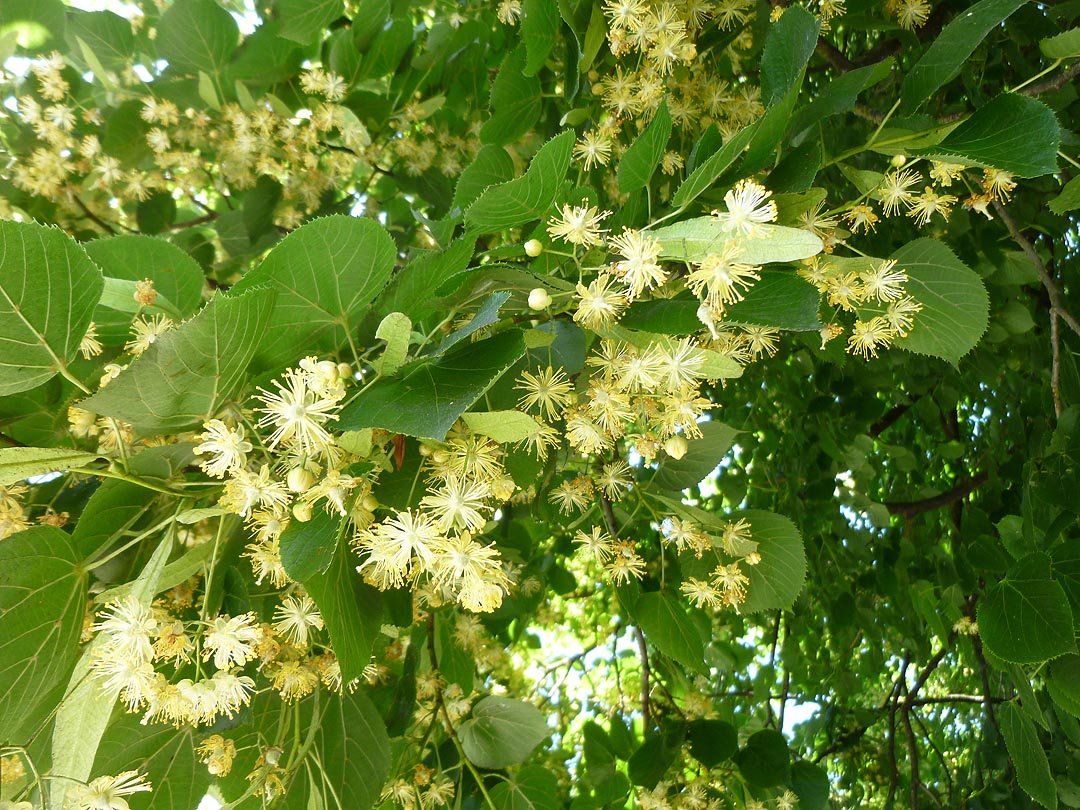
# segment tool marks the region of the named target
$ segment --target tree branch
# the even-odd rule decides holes
[[[1018,93],[1029,96],[1035,96],[1048,92],[1062,88],[1073,79],[1080,74],[1080,61],[1072,65],[1061,73],[1054,77],[1044,79],[1021,89]]]
[[[1062,294],[1053,277],[1032,243],[1021,232],[1015,220],[1001,203],[996,200],[993,203],[995,211],[1005,224],[1013,240],[1033,263],[1050,302],[1051,347],[1052,351],[1051,385],[1056,416],[1060,418],[1063,409],[1060,388],[1060,355],[1061,349],[1057,319],[1064,321],[1076,335],[1080,335],[1080,323],[1065,308]],[[1072,67],[1080,67],[1079,63]]]
[[[651,727],[650,688],[650,668],[646,643],[643,632],[639,626],[635,626],[635,634],[637,639],[641,664],[642,675],[641,696],[641,703],[643,718],[643,729],[646,734]]]
[[[961,481],[945,492],[922,500],[909,502],[883,502],[890,514],[901,515],[905,517],[912,517],[927,512],[939,509],[964,498],[988,480],[988,472],[982,471],[966,481]]]

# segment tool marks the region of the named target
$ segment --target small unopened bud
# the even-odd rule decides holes
[[[421,443],[419,446],[419,453],[421,457],[430,457],[434,452],[433,448],[429,445]]]
[[[298,522],[305,523],[311,519],[312,513],[312,506],[310,503],[303,501],[298,501],[293,505],[292,512],[293,516]]]
[[[906,164],[907,160],[906,156],[902,154],[897,154],[892,157],[890,161],[891,165],[895,168],[901,168]]]
[[[303,467],[294,467],[288,472],[286,483],[291,492],[300,493],[305,492],[313,486],[315,482],[315,476],[308,470]]]
[[[682,435],[677,435],[668,439],[665,443],[664,448],[666,453],[676,461],[684,457],[688,450],[688,442]]]
[[[353,370],[351,364],[344,362],[340,362],[337,367],[337,371],[339,378],[348,379],[352,379],[353,375]]]
[[[543,245],[538,239],[529,239],[524,245],[525,253],[530,257],[538,257],[543,251]]]
[[[377,498],[371,494],[367,494],[362,500],[361,504],[364,509],[370,512],[374,512],[379,505],[379,502]]]
[[[142,306],[148,307],[154,305],[157,297],[157,293],[152,280],[148,278],[136,282],[136,291],[134,295],[134,300]]]
[[[272,767],[277,765],[283,752],[281,748],[274,746],[270,746],[264,752],[263,757],[265,762]]]
[[[434,451],[432,455],[432,460],[437,464],[445,464],[449,459],[449,453],[445,450],[440,448]]]
[[[540,311],[544,310],[550,306],[552,302],[551,296],[544,288],[536,288],[530,291],[528,298],[528,304],[530,308],[535,311]]]

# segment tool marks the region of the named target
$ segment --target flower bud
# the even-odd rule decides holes
[[[298,501],[293,505],[292,512],[294,518],[301,523],[306,523],[311,519],[312,513],[312,505],[305,501]]]
[[[370,512],[374,512],[379,505],[378,499],[373,494],[368,494],[362,499],[361,504],[364,509]]]
[[[352,366],[348,363],[342,362],[337,365],[338,378],[351,379],[353,378],[353,371]]]
[[[907,160],[906,156],[902,154],[897,154],[892,157],[890,161],[891,165],[895,168],[901,168],[906,164]]]
[[[524,245],[525,253],[530,257],[538,257],[543,251],[543,245],[538,239],[529,239]]]
[[[535,288],[529,292],[528,301],[529,308],[535,311],[541,311],[547,308],[551,305],[552,301],[551,297],[545,289],[541,288]]]
[[[664,448],[667,454],[674,459],[678,460],[684,457],[688,450],[688,442],[682,435],[676,435],[668,439],[665,443]]]
[[[313,486],[315,482],[315,477],[310,471],[303,467],[298,466],[291,469],[287,476],[286,482],[289,490],[295,493],[300,493],[305,492]]]

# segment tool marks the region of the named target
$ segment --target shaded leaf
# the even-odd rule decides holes
[[[525,353],[523,334],[517,330],[512,330],[484,340],[462,346],[434,360],[422,360],[405,367],[399,378],[379,380],[341,411],[338,426],[342,430],[357,430],[367,427],[379,427],[398,433],[441,441],[458,418],[482,396],[498,378]]]
[[[541,85],[537,77],[525,74],[526,62],[526,45],[521,45],[516,49],[509,52],[503,60],[491,90],[490,98],[491,116],[483,125],[480,134],[481,142],[486,145],[502,146],[513,142],[530,130],[540,116],[542,110]]]
[[[506,149],[500,146],[487,145],[481,148],[471,164],[462,171],[457,182],[451,207],[465,209],[481,195],[488,187],[512,180],[514,175],[514,163]]]
[[[141,725],[139,714],[123,713],[109,726],[100,742],[92,773],[97,774],[116,774],[128,770],[136,770],[146,775],[153,788],[138,806],[147,810],[168,810],[197,807],[213,779],[206,767],[195,755],[194,747],[196,743],[190,728],[180,730],[168,725]]]
[[[938,89],[957,75],[964,63],[987,34],[1026,2],[1026,0],[982,0],[961,13],[951,21],[933,41],[913,67],[908,71],[901,89],[901,114],[908,115],[914,112]]]
[[[779,732],[766,728],[751,735],[746,744],[734,757],[742,775],[752,784],[759,787],[772,787],[784,784],[788,781],[790,770],[790,752],[785,738]]]
[[[305,522],[292,519],[280,537],[280,551],[281,563],[289,577],[298,582],[304,583],[316,574],[325,571],[332,563],[337,545],[342,518],[336,513],[329,513],[321,508],[316,508],[313,512],[311,519]]]
[[[367,695],[362,690],[346,691],[340,696],[329,696],[317,734],[318,760],[322,767],[314,769],[313,792],[321,798],[323,808],[339,807],[351,810],[367,810],[377,803],[384,782],[389,772],[391,760],[391,748],[385,725]]]
[[[684,208],[697,197],[711,186],[735,160],[743,154],[744,150],[754,137],[758,126],[756,122],[742,129],[727,140],[722,147],[692,171],[678,188],[672,199],[672,205],[677,208]]]
[[[788,133],[796,138],[811,127],[828,117],[853,110],[857,99],[862,92],[878,83],[891,74],[896,62],[890,57],[880,62],[852,70],[835,77],[826,87],[816,94],[811,102],[796,112],[788,128]]]
[[[1057,154],[1061,139],[1061,132],[1053,111],[1040,101],[1023,95],[1006,93],[998,96],[978,109],[937,144],[917,153],[938,159],[1005,171],[1020,177],[1035,177],[1057,171]]]

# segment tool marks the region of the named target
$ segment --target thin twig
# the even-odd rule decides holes
[[[947,491],[925,499],[909,502],[883,502],[890,513],[910,517],[944,507],[964,498],[988,480],[988,472],[982,471],[971,478],[960,482]]]
[[[1063,408],[1060,387],[1060,359],[1061,349],[1058,322],[1059,318],[1069,326],[1075,334],[1080,335],[1080,323],[1065,308],[1063,296],[1052,275],[1031,241],[1021,232],[1015,220],[1002,204],[995,200],[993,203],[995,211],[1005,224],[1012,238],[1032,262],[1049,299],[1050,305],[1051,344],[1052,354],[1051,385],[1056,416],[1060,418]]]

